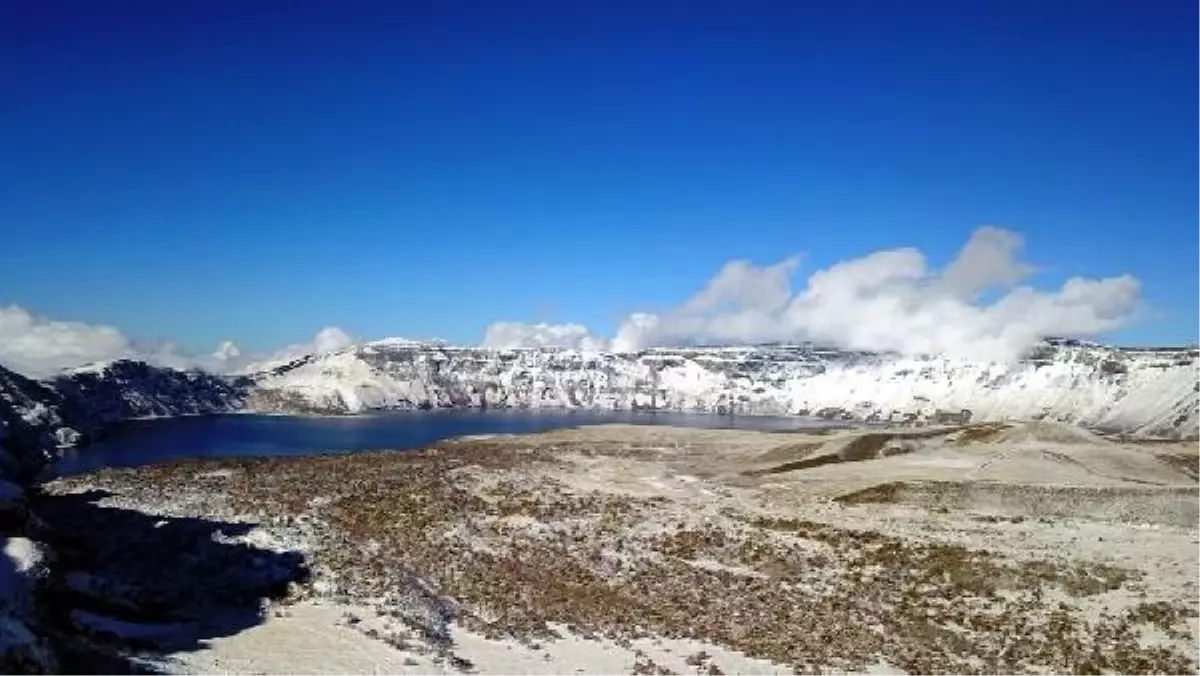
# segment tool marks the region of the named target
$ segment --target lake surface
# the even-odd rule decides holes
[[[102,441],[77,449],[68,449],[49,471],[49,476],[77,475],[105,467],[131,467],[183,459],[258,456],[290,456],[386,449],[408,450],[425,447],[446,438],[487,434],[523,434],[577,426],[611,423],[656,424],[695,427],[781,431],[841,425],[824,420],[804,417],[730,416],[696,413],[568,410],[468,410],[396,412],[344,417],[308,417],[241,414],[134,421],[119,424]]]

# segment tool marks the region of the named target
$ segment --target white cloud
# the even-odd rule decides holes
[[[634,313],[624,320],[610,346],[612,350],[619,352],[629,352],[636,351],[652,343],[652,338],[659,330],[660,321],[658,316],[650,313]]]
[[[1131,318],[1137,307],[1141,284],[1130,275],[1097,280],[1072,278],[1056,291],[1040,291],[1020,284],[1033,270],[1015,258],[1022,242],[1018,235],[987,226],[976,231],[954,260],[940,273],[928,269],[924,255],[913,249],[882,252],[813,273],[806,288],[795,296],[780,319],[794,335],[853,349],[907,353],[936,353],[1002,361],[1017,358],[1045,336],[1090,336],[1112,330]],[[992,303],[979,302],[980,293],[991,288],[1004,293]]]
[[[985,226],[976,230],[956,258],[942,273],[939,280],[944,289],[960,298],[974,300],[981,292],[991,288],[1007,288],[1018,283],[1034,271],[1033,267],[1014,260],[1024,241],[1018,234],[990,226]]]
[[[986,227],[976,230],[953,261],[940,271],[930,269],[924,253],[912,248],[879,251],[811,272],[802,288],[792,287],[801,260],[795,256],[765,267],[741,259],[726,263],[704,287],[673,310],[658,314],[634,312],[623,321],[612,338],[594,335],[582,324],[498,322],[488,327],[483,344],[489,348],[556,347],[595,350],[637,351],[647,347],[712,342],[810,341],[851,349],[912,354],[946,354],[981,359],[1010,360],[1049,335],[1084,337],[1105,333],[1128,322],[1139,308],[1140,282],[1129,275],[1101,279],[1071,278],[1055,291],[1038,290],[1022,284],[1034,268],[1016,258],[1023,243],[1019,235],[999,228]],[[171,343],[136,342],[112,326],[46,319],[15,305],[0,308],[0,364],[37,378],[93,362],[127,358],[178,368],[197,368],[224,373],[246,372],[278,366],[300,357],[357,345],[354,338],[338,327],[325,327],[308,342],[292,345],[269,355],[246,355],[233,343],[225,340],[212,355],[194,355]]]
[[[330,326],[322,329],[318,332],[310,344],[314,352],[323,352],[341,349],[354,345],[355,341],[349,334],[339,327]]]
[[[66,366],[75,366],[94,361],[120,358],[134,353],[132,343],[115,327],[68,321],[53,321],[37,316],[18,306],[0,307],[0,363],[19,372],[35,377],[49,375]]]
[[[617,351],[635,351],[646,347],[701,342],[809,341],[850,349],[911,354],[943,354],[998,361],[1015,359],[1046,336],[1093,336],[1116,328],[1130,320],[1139,306],[1140,282],[1129,275],[1102,279],[1071,278],[1056,291],[1040,291],[1021,284],[1034,269],[1015,258],[1023,243],[1019,235],[999,228],[985,226],[975,231],[954,260],[941,271],[930,270],[924,253],[912,248],[880,251],[811,272],[804,287],[795,291],[790,283],[800,264],[796,256],[764,268],[743,260],[728,262],[704,288],[675,309],[661,314],[636,313],[624,320],[611,341],[591,335],[583,325],[526,325],[508,322],[489,327],[487,344],[496,332],[507,346],[544,344],[548,337],[570,336],[570,342],[606,345]],[[990,290],[1002,292],[996,300],[982,303],[983,293]]]
[[[357,344],[356,340],[344,330],[338,327],[329,326],[322,329],[308,342],[289,346],[268,355],[259,355],[241,359],[239,364],[231,368],[226,368],[226,372],[239,373],[250,373],[278,367],[308,355],[347,348]]]
[[[226,340],[221,342],[212,356],[222,361],[232,362],[241,357],[241,351],[239,347],[231,341]]]
[[[485,334],[483,346],[492,349],[507,349],[517,347],[555,347],[588,350],[604,350],[607,346],[606,341],[593,337],[584,326],[577,324],[552,325],[543,323],[537,324],[527,324],[512,322],[496,322],[489,326]]]
[[[202,368],[215,371],[226,371],[240,354],[236,346],[226,340],[213,355],[191,355],[172,343],[140,343],[127,337],[117,327],[74,321],[58,321],[36,315],[19,306],[0,307],[0,364],[31,377],[49,377],[67,368],[119,359],[140,359],[157,365],[178,368]]]
[[[113,326],[54,320],[37,315],[19,306],[0,307],[0,364],[35,379],[49,377],[68,369],[120,359],[134,359],[160,366],[181,369],[200,369],[215,373],[243,373],[285,364],[299,357],[353,346],[357,343],[348,333],[337,327],[324,327],[308,342],[289,346],[270,354],[245,354],[233,341],[222,341],[212,354],[194,354],[171,342],[151,342],[134,340]]]

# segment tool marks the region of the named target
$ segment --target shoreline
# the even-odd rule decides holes
[[[587,409],[458,409],[402,410],[336,416],[299,414],[240,412],[151,417],[122,421],[109,427],[105,435],[94,442],[57,451],[57,461],[42,469],[40,479],[46,480],[83,474],[110,466],[125,467],[158,464],[192,458],[285,457],[318,456],[374,450],[415,450],[458,437],[485,434],[527,434],[557,429],[610,424],[666,425],[716,429],[760,429],[785,433],[864,428],[864,424],[850,424],[803,417],[756,416],[717,416],[699,412],[655,411],[634,412]],[[284,426],[283,437],[289,440],[276,448],[264,443],[248,449],[244,441],[280,433],[274,426]],[[297,447],[295,440],[314,431],[325,434],[327,445]],[[241,425],[252,428],[210,433],[206,422],[213,422],[212,431]],[[204,440],[190,449],[177,449],[177,443],[194,444],[195,438]],[[338,435],[346,436],[346,445],[339,447]],[[363,446],[364,434],[370,437],[371,445]],[[187,440],[171,430],[184,430]]]

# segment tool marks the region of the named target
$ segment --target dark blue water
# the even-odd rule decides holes
[[[447,438],[483,434],[521,434],[585,425],[612,423],[657,424],[709,428],[729,428],[779,431],[831,426],[829,421],[802,417],[729,416],[695,413],[567,410],[469,410],[396,412],[346,417],[305,417],[250,415],[246,414],[133,421],[116,426],[102,441],[77,449],[68,450],[50,471],[51,476],[77,475],[105,467],[131,467],[183,459],[252,456],[288,456],[348,452],[376,449],[418,449]]]

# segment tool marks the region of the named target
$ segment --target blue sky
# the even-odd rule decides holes
[[[133,336],[171,338],[203,350],[226,338],[263,350],[303,340],[327,324],[367,337],[398,335],[477,343],[492,320],[579,322],[607,335],[629,311],[669,309],[702,286],[727,260],[744,257],[765,264],[804,253],[800,274],[879,249],[913,245],[944,264],[981,223],[1023,233],[1038,286],[1056,286],[1069,276],[1138,276],[1149,312],[1112,338],[1146,344],[1197,339],[1197,15],[1193,1],[699,2],[71,2],[7,2],[0,26],[0,223],[3,227],[0,299],[55,318],[115,324]]]

